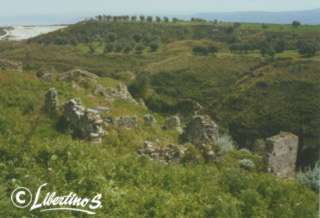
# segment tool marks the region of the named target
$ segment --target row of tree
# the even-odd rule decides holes
[[[155,22],[159,22],[157,23],[164,22],[166,23],[171,22],[176,22],[181,21],[180,19],[173,17],[175,18],[170,19],[169,17],[151,16],[147,16],[143,15],[137,16],[136,15],[130,16],[127,15],[123,16],[102,15],[99,15],[92,19],[97,21],[104,22],[115,22],[119,21],[130,22],[150,22],[148,23]]]
[[[262,55],[265,56],[273,56],[277,53],[281,53],[287,50],[290,50],[290,47],[288,43],[284,40],[282,39],[278,39],[280,40],[271,41],[267,41],[267,40],[257,43],[250,43],[246,42],[238,43],[234,43],[229,46],[230,51],[234,53],[246,53],[250,51],[257,50],[259,50]],[[294,47],[300,54],[307,57],[311,57],[315,55],[320,48],[319,43],[315,41],[299,40]]]
[[[110,53],[123,53],[127,54],[133,52],[137,53],[135,54],[139,54],[143,53],[144,50],[149,49],[150,52],[154,52],[158,50],[160,46],[160,43],[155,41],[149,44],[137,43],[129,42],[125,43],[119,42],[110,43],[106,44],[104,48],[104,52],[105,54]],[[91,52],[94,53],[94,49],[90,49]]]

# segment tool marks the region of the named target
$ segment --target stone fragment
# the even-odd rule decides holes
[[[23,70],[23,64],[21,62],[17,62],[5,59],[0,59],[0,69],[3,70],[14,70],[20,72],[24,71]]]
[[[163,129],[166,130],[175,130],[179,132],[180,133],[184,132],[183,131],[181,126],[181,122],[179,117],[177,116],[171,116],[167,118],[164,124]]]
[[[58,93],[56,89],[51,87],[45,95],[45,101],[44,108],[47,113],[52,114],[56,113],[58,110],[59,102],[58,97]]]
[[[121,117],[116,117],[113,121],[114,125],[115,125],[120,128],[126,128],[130,129],[132,128],[136,128],[138,124],[137,117],[135,116],[123,116]]]
[[[144,124],[148,126],[154,126],[152,125],[156,124],[156,120],[154,116],[150,114],[146,114],[145,116],[144,114]]]

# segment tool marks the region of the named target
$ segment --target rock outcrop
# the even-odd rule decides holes
[[[111,101],[118,100],[122,100],[130,102],[136,104],[138,104],[134,98],[132,96],[128,90],[126,85],[122,83],[120,83],[115,87],[113,88],[109,87],[105,87],[101,85],[97,85],[95,89],[94,94],[99,95],[106,97],[107,100]]]
[[[167,118],[164,124],[163,129],[166,130],[175,130],[179,132],[180,133],[184,132],[183,131],[182,127],[181,126],[181,122],[179,117],[177,116],[171,116]]]
[[[113,124],[118,127],[121,128],[128,128],[126,129],[136,128],[138,125],[137,117],[135,116],[124,116],[120,117],[117,117],[113,119]]]
[[[200,146],[204,144],[214,145],[219,136],[218,129],[218,125],[213,121],[212,121],[210,117],[205,115],[195,115],[187,126],[184,133],[184,139],[189,142],[195,145]]]
[[[201,105],[197,101],[190,99],[185,99],[178,101],[178,107],[181,108],[183,113],[187,113],[200,114],[203,109],[203,106]]]
[[[148,126],[154,126],[152,125],[156,124],[156,120],[154,116],[150,114],[146,114],[145,116],[144,114],[144,124]]]
[[[87,109],[81,105],[80,101],[76,99],[72,99],[64,105],[64,116],[65,120],[72,131],[74,136],[84,139],[88,139],[95,143],[101,143],[102,138],[105,134],[103,127],[103,121],[99,115],[98,111],[91,109]]]
[[[195,160],[203,158],[206,161],[211,161],[215,159],[215,154],[211,146],[204,145],[196,148],[192,145],[180,145],[170,144],[164,147],[159,146],[152,142],[146,141],[144,143],[144,147],[138,150],[139,155],[148,157],[154,160],[158,160],[169,163],[170,162],[178,163],[185,162],[191,162]]]
[[[144,142],[144,147],[138,150],[138,154],[144,156],[152,158],[150,159],[158,160],[166,162],[180,162],[184,155],[186,148],[182,146],[174,145],[172,144],[165,147],[162,147],[158,146],[151,142],[147,141]]]
[[[295,173],[296,163],[298,150],[298,146],[299,140],[297,136],[291,133],[285,132],[281,132],[281,133],[272,137],[266,139],[267,158],[268,160],[269,171],[281,178],[287,178],[294,177]]]
[[[39,70],[36,75],[37,75],[38,79],[46,82],[50,82],[53,81],[53,77],[54,77],[52,73],[42,70]]]
[[[13,70],[21,72],[23,71],[23,64],[21,62],[17,62],[5,59],[0,59],[0,69],[3,70]]]
[[[54,88],[50,88],[46,94],[45,95],[45,101],[44,108],[47,113],[52,114],[56,113],[58,110],[59,105],[58,94],[57,90]]]
[[[85,70],[79,69],[74,69],[67,72],[62,73],[60,77],[61,82],[62,81],[66,81],[69,82],[74,81],[81,82],[87,79],[91,79],[95,80],[98,79],[98,76],[95,74],[89,72]]]

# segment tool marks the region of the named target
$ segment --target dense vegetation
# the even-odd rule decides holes
[[[140,157],[136,153],[137,148],[142,146],[144,140],[159,140],[164,143],[179,143],[176,133],[162,131],[161,126],[166,115],[180,113],[184,123],[190,118],[192,109],[191,101],[198,101],[207,113],[222,127],[222,132],[230,134],[238,146],[254,150],[256,139],[268,137],[281,131],[290,131],[300,136],[299,168],[306,166],[312,168],[318,159],[319,145],[320,80],[318,44],[320,37],[320,26],[286,25],[270,25],[208,22],[194,18],[189,22],[166,18],[116,17],[103,16],[73,25],[68,28],[23,42],[0,42],[0,57],[23,62],[24,72],[0,71],[0,197],[0,216],[13,217],[29,216],[28,211],[16,210],[7,199],[11,190],[18,185],[29,187],[34,190],[45,181],[58,191],[64,192],[73,190],[89,196],[96,192],[103,193],[103,208],[98,211],[97,217],[213,217],[221,218],[252,217],[315,217],[318,205],[314,177],[316,170],[299,174],[300,183],[278,179],[266,172],[264,162],[259,155],[237,150],[222,155],[217,162],[206,163],[202,159],[186,164],[165,164]],[[141,117],[150,111],[142,107],[118,100],[112,104],[107,103],[99,96],[91,96],[86,89],[75,90],[72,85],[57,81],[51,83],[40,81],[35,77],[38,71],[60,73],[76,67],[86,69],[100,76],[99,82],[107,87],[121,81],[126,83],[135,97],[144,99],[149,109],[153,111],[159,122],[152,130],[141,125],[136,129],[129,130],[111,129],[101,145],[94,145],[84,141],[75,140],[57,130],[58,118],[46,115],[42,111],[44,93],[52,86],[57,88],[62,101],[77,96],[88,106],[109,106],[114,115],[137,115]],[[251,160],[257,167],[245,169],[239,165],[239,160]],[[60,213],[62,217],[78,216],[79,214]]]

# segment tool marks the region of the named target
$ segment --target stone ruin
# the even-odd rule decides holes
[[[294,177],[295,173],[296,163],[298,151],[299,140],[297,136],[291,133],[286,132],[282,132],[279,134],[266,139],[266,146],[268,166],[268,170],[277,176],[281,178],[287,178]]]
[[[144,147],[138,150],[138,154],[142,156],[145,156],[155,160],[159,160],[165,162],[180,162],[183,157],[186,150],[186,148],[185,147],[171,144],[165,147],[161,147],[157,145],[156,146],[153,142],[145,141],[144,143]]]
[[[138,104],[134,98],[132,96],[128,90],[127,86],[125,84],[121,83],[119,83],[116,87],[112,88],[111,87],[107,87],[107,88],[103,86],[98,84],[95,89],[94,94],[99,95],[106,97],[107,100],[111,101],[118,100],[122,100],[127,101],[131,103]]]
[[[98,111],[91,109],[87,109],[81,105],[80,101],[76,99],[70,99],[64,106],[64,118],[70,128],[75,136],[80,138],[87,139],[95,143],[101,143],[102,138],[105,134],[105,130],[103,128],[103,122]]]
[[[136,128],[138,125],[138,120],[136,116],[128,116],[112,117],[110,116],[105,119],[105,123],[108,125],[112,125],[119,128],[128,128],[126,129]]]
[[[42,69],[38,71],[37,71],[36,75],[39,80],[46,82],[52,82],[54,78],[54,77],[53,73],[50,73],[49,71]]]
[[[45,102],[44,109],[47,113],[52,114],[56,113],[58,110],[59,102],[58,97],[58,93],[56,89],[51,87],[45,95]]]
[[[163,129],[166,130],[175,130],[179,132],[180,133],[184,132],[183,131],[182,127],[181,126],[181,122],[179,117],[177,116],[171,116],[167,118],[164,124]]]
[[[170,144],[164,147],[159,146],[152,142],[146,141],[144,143],[144,147],[139,149],[138,150],[138,154],[142,156],[149,157],[150,159],[157,160],[167,163],[172,162],[177,163],[181,163],[184,158],[188,155],[190,147],[186,145],[180,145]],[[214,160],[215,156],[215,154],[211,146],[205,145],[203,145],[196,148],[195,147],[193,148],[198,149],[198,150],[200,154],[206,161],[210,161]],[[199,157],[195,157],[193,158],[197,158]],[[194,145],[189,145],[192,146]]]
[[[95,74],[89,72],[85,70],[79,69],[74,69],[67,72],[62,73],[59,79],[62,81],[66,81],[69,82],[74,81],[81,82],[85,80],[91,79],[92,80],[98,79],[98,76]]]
[[[187,126],[184,133],[184,139],[189,142],[195,145],[200,146],[204,144],[214,145],[219,136],[218,127],[218,125],[213,121],[212,121],[210,117],[206,115],[197,115],[193,117],[191,121]]]
[[[20,72],[24,71],[23,70],[23,64],[21,62],[17,62],[5,59],[0,59],[0,69],[3,70],[14,70]]]
[[[153,126],[157,122],[154,116],[150,114],[146,114],[145,116],[144,114],[144,124],[148,126]]]

